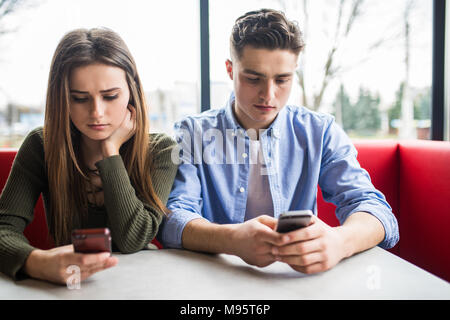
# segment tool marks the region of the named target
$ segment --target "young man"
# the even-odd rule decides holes
[[[329,115],[316,113],[301,107],[286,106],[291,89],[299,55],[304,45],[299,27],[286,19],[283,13],[264,9],[245,14],[236,21],[231,37],[231,60],[226,61],[226,69],[234,85],[234,91],[225,108],[218,110],[211,110],[196,116],[188,117],[175,125],[182,158],[174,185],[167,206],[171,212],[163,224],[160,237],[164,246],[208,252],[237,255],[250,264],[262,267],[277,261],[285,262],[298,271],[305,273],[321,272],[331,268],[344,258],[377,245],[386,248],[394,247],[399,238],[397,222],[384,196],[374,188],[366,171],[362,169],[356,159],[356,151],[350,140]],[[284,234],[275,231],[278,216],[285,211],[311,209],[317,216],[316,197],[318,183],[321,188],[325,199],[337,205],[336,214],[342,225],[333,229],[315,216],[308,227]]]

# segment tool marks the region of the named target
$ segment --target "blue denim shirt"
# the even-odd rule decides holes
[[[361,168],[356,158],[357,152],[347,135],[334,121],[332,116],[311,111],[305,108],[287,105],[282,109],[270,127],[260,133],[261,150],[264,160],[263,174],[267,174],[272,198],[275,218],[285,211],[311,209],[317,216],[317,205],[316,201],[317,185],[321,188],[325,200],[333,203],[337,206],[336,215],[341,224],[353,213],[360,211],[368,212],[380,220],[385,230],[385,239],[378,245],[383,248],[391,248],[399,241],[399,234],[397,221],[382,193],[375,189],[366,170]],[[179,169],[167,205],[171,213],[164,219],[160,230],[159,239],[165,247],[182,248],[182,233],[185,225],[193,219],[204,218],[214,223],[223,224],[243,223],[245,217],[250,163],[248,154],[251,131],[246,131],[238,124],[233,113],[234,95],[232,94],[225,108],[207,111],[198,115],[190,116],[175,124],[175,135],[179,148],[173,156],[173,161],[180,161]]]

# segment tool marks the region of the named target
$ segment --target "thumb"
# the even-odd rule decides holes
[[[266,215],[262,215],[258,217],[257,216],[257,220],[261,223],[267,226],[273,230],[275,230],[277,223],[278,220],[276,218]]]

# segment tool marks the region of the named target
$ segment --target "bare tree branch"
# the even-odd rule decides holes
[[[323,75],[319,91],[318,93],[313,95],[313,106],[308,106],[317,111],[321,105],[325,92],[330,82],[342,68],[334,66],[336,52],[342,47],[342,41],[348,36],[352,29],[355,22],[362,12],[361,10],[364,0],[353,0],[351,8],[351,12],[345,24],[345,31],[341,34],[341,27],[344,14],[344,8],[348,0],[340,0],[337,19],[335,28],[335,32],[332,46],[328,54],[323,71]],[[300,86],[305,85],[300,82]]]
[[[20,7],[23,7],[26,3],[30,4],[30,0],[0,0],[0,36],[13,32],[14,32],[18,29],[16,28],[8,28],[8,29],[2,26],[2,21],[5,17],[10,15],[17,11]]]
[[[0,19],[15,11],[15,9],[24,1],[22,0],[0,0]]]

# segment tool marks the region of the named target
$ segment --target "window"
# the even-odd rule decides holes
[[[372,138],[409,138],[430,139],[431,118],[432,52],[432,1],[394,0],[382,4],[377,0],[229,0],[225,1],[209,1],[210,92],[212,109],[223,107],[232,89],[232,83],[225,72],[225,61],[229,56],[229,35],[236,18],[248,11],[266,7],[284,11],[289,18],[297,21],[305,36],[306,47],[299,60],[299,67],[289,103],[304,106],[317,111],[331,113],[351,137]],[[199,0],[144,1],[96,0],[48,1],[30,0],[8,15],[1,17],[5,10],[0,7],[0,147],[17,147],[32,128],[42,125],[47,81],[51,58],[58,42],[65,33],[76,28],[106,26],[118,32],[128,45],[137,63],[150,106],[150,131],[172,133],[173,123],[186,115],[200,112],[200,29]],[[327,61],[331,67],[326,69]]]
[[[197,0],[169,1],[152,1],[130,0],[125,2],[117,0],[85,0],[61,1],[57,0],[35,1],[28,7],[29,1],[16,8],[14,12],[1,18],[3,12],[0,7],[0,30],[13,30],[5,34],[0,34],[0,147],[18,147],[26,134],[35,127],[43,124],[48,75],[51,59],[58,43],[64,34],[76,28],[108,27],[120,34],[127,44],[136,61],[138,69],[150,107],[150,126],[152,132],[172,132],[173,122],[185,115],[199,112],[200,57],[199,32],[199,5]]]
[[[316,111],[331,113],[352,138],[410,138],[429,139],[431,122],[432,42],[432,1],[395,0],[381,3],[376,0],[359,1],[311,0],[256,0],[248,1],[231,0],[226,1],[210,1],[211,103],[213,108],[222,108],[233,86],[225,71],[224,61],[229,57],[229,37],[234,20],[248,11],[266,7],[284,11],[288,18],[297,21],[305,37],[306,47],[300,58],[296,81],[291,96],[290,103],[302,105]],[[304,86],[299,85],[299,79],[303,80]]]

